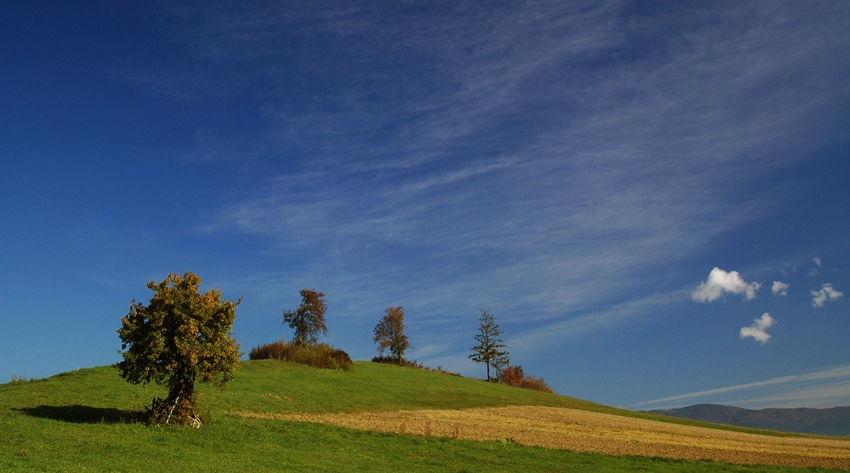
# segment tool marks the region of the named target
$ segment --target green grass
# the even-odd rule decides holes
[[[585,401],[533,391],[517,389],[512,387],[423,370],[369,362],[356,362],[353,372],[318,370],[303,366],[270,360],[259,360],[244,363],[235,380],[222,393],[207,392],[208,405],[216,410],[248,410],[256,412],[350,412],[368,410],[429,409],[456,409],[472,407],[514,405],[519,404],[585,408],[604,407]]]
[[[278,412],[334,412],[341,411],[452,408],[521,404],[580,408],[621,414],[627,412],[575,399],[420,370],[357,361],[353,372],[319,370],[273,360],[243,362],[236,378],[223,392],[204,388],[200,410],[210,421],[199,430],[179,427],[148,427],[131,419],[154,395],[163,396],[165,390],[156,386],[131,386],[122,380],[113,367],[100,367],[61,374],[42,380],[0,385],[0,471],[467,471],[669,471],[706,472],[727,471],[754,472],[805,471],[786,468],[741,466],[710,462],[691,462],[639,457],[618,457],[527,447],[508,442],[484,442],[394,435],[299,423],[240,418],[228,415],[227,411]],[[642,418],[647,414],[628,413]]]

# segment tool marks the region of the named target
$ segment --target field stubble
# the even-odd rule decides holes
[[[654,456],[688,460],[712,460],[740,464],[753,464],[850,469],[850,439],[837,438],[770,436],[681,425],[566,408],[527,406],[453,410],[414,410],[318,414],[232,412],[236,416],[308,422],[356,429],[414,435],[449,437],[481,441],[490,440],[503,440],[531,446],[618,455]]]

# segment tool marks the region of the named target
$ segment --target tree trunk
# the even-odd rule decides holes
[[[194,380],[189,379],[185,379],[172,386],[167,399],[154,398],[151,407],[148,412],[148,422],[155,425],[159,424],[166,425],[172,424],[183,425],[189,425],[199,429],[201,422],[201,418],[195,413]]]

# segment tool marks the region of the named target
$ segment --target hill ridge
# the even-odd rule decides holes
[[[766,408],[756,410],[717,404],[697,404],[681,408],[662,410],[654,410],[646,411],[651,413],[693,420],[754,428],[822,435],[845,436],[850,435],[850,406],[841,406],[829,408]]]

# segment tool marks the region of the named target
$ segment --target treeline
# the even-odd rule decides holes
[[[122,345],[120,353],[124,359],[117,364],[120,375],[132,384],[155,382],[167,386],[168,394],[165,399],[154,398],[143,414],[151,424],[180,424],[200,427],[202,420],[196,412],[195,382],[203,382],[222,387],[233,378],[239,359],[243,354],[231,332],[236,309],[243,299],[234,302],[221,299],[221,291],[213,289],[202,294],[198,292],[201,280],[195,273],[187,272],[183,276],[171,274],[161,283],[150,282],[146,286],[155,293],[146,306],[133,300],[118,332]],[[311,289],[301,289],[301,305],[294,310],[284,310],[282,321],[294,331],[291,342],[280,340],[251,348],[249,359],[275,359],[299,363],[319,368],[349,371],[353,369],[352,359],[345,351],[318,341],[319,337],[328,333],[325,317],[327,306],[324,293]],[[553,391],[542,379],[525,375],[521,366],[511,366],[506,344],[500,337],[503,333],[490,312],[482,309],[470,360],[485,365],[487,381],[548,392]],[[404,358],[406,352],[413,348],[405,331],[403,307],[388,307],[373,331],[373,341],[377,346],[378,355],[371,361],[425,369],[432,369]]]
[[[354,368],[347,353],[343,351],[318,342],[319,334],[328,335],[324,317],[327,307],[324,293],[311,289],[301,289],[302,304],[293,311],[283,311],[284,323],[294,330],[292,343],[281,341],[256,347],[250,351],[249,359],[266,359],[271,358],[305,364],[318,368],[350,370]],[[487,310],[481,310],[478,333],[474,338],[478,344],[472,347],[473,353],[468,357],[475,362],[485,365],[487,382],[495,381],[514,386],[548,392],[553,391],[541,378],[525,375],[521,366],[511,366],[507,347],[500,337],[503,333],[492,314]],[[405,353],[413,347],[405,331],[404,310],[402,306],[388,307],[373,331],[373,342],[377,345],[378,355],[372,359],[373,362],[397,364],[403,366],[433,370],[418,363],[404,359]],[[432,371],[443,371],[441,367]]]

